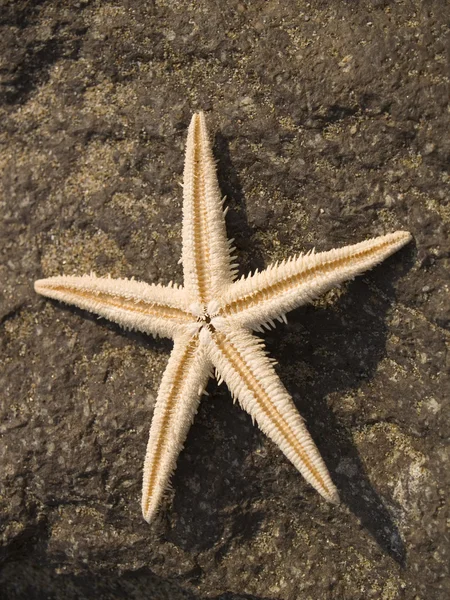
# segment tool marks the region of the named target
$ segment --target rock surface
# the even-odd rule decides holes
[[[3,173],[0,231],[0,591],[5,600],[98,598],[255,600],[382,599],[449,598],[449,548],[445,530],[449,481],[448,421],[449,358],[449,175],[450,141],[445,43],[449,17],[446,0],[386,0],[286,2],[256,0],[251,2],[117,0],[40,1],[8,0],[2,4],[1,166]],[[415,241],[380,267],[290,316],[289,323],[265,335],[266,343],[339,488],[343,501],[340,507],[328,506],[232,401],[225,387],[212,384],[194,423],[157,522],[150,527],[142,520],[139,504],[142,464],[154,400],[171,343],[127,332],[87,314],[35,296],[33,280],[61,273],[132,276],[151,282],[180,281],[181,179],[186,131],[193,110],[205,109],[214,140],[221,188],[229,199],[228,232],[236,241],[242,273],[312,247],[324,250],[400,228],[412,231]]]

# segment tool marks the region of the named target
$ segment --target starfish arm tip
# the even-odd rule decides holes
[[[34,288],[35,292],[41,294],[45,287],[46,279],[39,279],[34,282]]]
[[[413,237],[412,233],[406,230],[398,230],[390,234],[388,234],[384,237],[388,237],[396,238],[404,244],[406,244],[413,240]],[[382,237],[384,236],[379,236]]]
[[[337,506],[341,504],[341,500],[338,492],[336,488],[335,488],[331,490],[329,494],[326,498],[326,500],[332,504]]]
[[[153,510],[146,509],[143,504],[142,509],[142,514],[145,521],[149,524],[152,522],[155,516],[155,511]]]
[[[404,243],[406,244],[410,242],[414,239],[412,233],[408,231],[405,230],[400,232],[403,234],[404,239]]]

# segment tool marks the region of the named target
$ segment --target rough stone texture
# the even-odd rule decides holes
[[[1,166],[3,173],[0,231],[0,478],[1,549],[0,596],[6,600],[95,598],[256,600],[337,599],[444,599],[449,593],[446,491],[449,487],[448,420],[449,125],[446,60],[449,11],[447,0],[356,0],[223,2],[60,0],[5,0],[1,10]],[[169,493],[156,523],[149,527],[141,518],[139,503],[142,464],[154,399],[170,346],[36,296],[31,285],[35,279],[60,273],[108,273],[154,281],[180,280],[181,178],[186,131],[193,109],[206,109],[215,144],[221,187],[229,199],[228,231],[235,239],[243,272],[311,247],[324,250],[402,227],[411,231],[416,241],[372,272],[291,315],[289,323],[264,336],[271,354],[279,361],[278,372],[292,394],[328,464],[344,501],[340,507],[327,505],[231,400],[226,388],[212,384],[189,435]]]

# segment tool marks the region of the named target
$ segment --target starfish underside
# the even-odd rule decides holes
[[[153,416],[144,467],[142,506],[144,518],[151,522],[167,486],[208,380],[214,369],[219,381],[225,381],[233,396],[317,491],[330,502],[339,503],[339,496],[320,454],[290,396],[278,377],[260,339],[251,333],[274,325],[274,320],[285,321],[285,313],[310,301],[331,288],[375,266],[412,239],[408,232],[399,231],[339,249],[297,256],[235,281],[237,268],[233,261],[231,242],[227,240],[223,206],[203,112],[193,116],[188,132],[183,185],[183,246],[182,255],[184,286],[151,285],[133,280],[104,278],[89,276],[60,276],[36,281],[35,289],[38,293],[88,310],[128,328],[174,339],[174,345],[160,387]]]

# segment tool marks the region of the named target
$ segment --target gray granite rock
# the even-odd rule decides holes
[[[8,0],[2,4],[1,164],[3,173],[0,230],[0,596],[6,600],[98,598],[255,600],[380,599],[441,599],[449,597],[449,547],[444,524],[448,516],[449,262],[449,133],[445,35],[449,12],[445,0],[330,2],[170,2],[81,0],[77,2]],[[325,503],[231,399],[225,387],[210,384],[157,521],[149,527],[140,515],[141,468],[155,396],[171,343],[124,331],[88,314],[35,296],[33,280],[61,273],[132,276],[151,282],[181,281],[181,181],[187,124],[194,109],[207,110],[222,191],[229,197],[228,231],[235,239],[243,272],[313,247],[324,250],[400,228],[410,229],[416,241],[373,271],[290,316],[289,324],[265,335],[267,347],[279,363],[278,370],[324,456],[344,501],[338,508]]]

